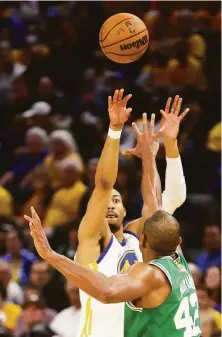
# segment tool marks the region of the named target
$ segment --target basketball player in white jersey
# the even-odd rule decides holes
[[[88,205],[87,211],[80,225],[79,232],[79,243],[76,261],[83,265],[87,265],[99,271],[107,276],[111,276],[121,272],[127,272],[128,268],[137,261],[141,259],[141,254],[139,248],[139,242],[137,238],[143,225],[144,221],[142,218],[133,222],[128,225],[128,232],[124,233],[122,223],[125,215],[125,211],[120,194],[113,189],[117,174],[118,164],[120,133],[132,109],[126,109],[126,103],[132,97],[129,95],[123,99],[123,90],[115,92],[113,99],[109,96],[109,107],[110,127],[108,135],[97,169],[95,187],[93,194]],[[82,315],[80,325],[79,337],[104,337],[104,325],[106,330],[105,337],[123,337],[123,326],[124,304],[122,303],[107,305],[101,303],[81,291],[80,295],[82,306]],[[171,213],[185,201],[186,191],[182,168],[176,143],[177,134],[174,131],[174,139],[171,144],[169,135],[175,127],[179,129],[179,123],[172,123],[170,119],[167,122],[164,142],[166,146],[166,153],[169,158],[167,161],[167,170],[171,172],[166,172],[166,190],[163,196],[163,208],[167,211]],[[171,115],[180,110],[181,100],[176,97],[169,115],[170,100],[168,100],[165,110],[167,118]],[[146,211],[148,209],[145,204],[142,211],[145,218],[149,217]],[[137,147],[132,153],[136,155],[140,155]],[[158,143],[159,132],[155,137]],[[172,174],[174,180],[170,179]],[[160,204],[162,198],[159,196]]]

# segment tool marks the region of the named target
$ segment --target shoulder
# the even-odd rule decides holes
[[[139,279],[148,286],[151,290],[157,289],[165,285],[168,281],[164,272],[159,268],[157,266],[151,265],[147,263],[141,262],[135,264],[130,268],[129,273],[131,277]]]

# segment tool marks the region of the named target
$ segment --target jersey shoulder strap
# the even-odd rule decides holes
[[[171,270],[170,266],[171,260],[170,262],[171,257],[167,257],[169,256],[153,260],[149,262],[149,264],[157,267],[163,271],[166,276],[168,280],[172,287],[173,285],[173,283],[171,274]]]

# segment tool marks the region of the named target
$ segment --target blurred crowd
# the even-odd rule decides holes
[[[192,109],[182,126],[178,141],[184,168],[188,194],[186,202],[176,213],[182,228],[184,253],[189,262],[194,277],[199,299],[202,325],[202,337],[220,337],[221,323],[221,267],[220,216],[221,132],[220,109],[221,89],[220,85],[221,67],[221,23],[220,2],[202,2],[197,5],[183,2],[175,2],[169,6],[160,2],[53,2],[22,1],[3,3],[0,8],[0,213],[0,336],[76,337],[81,307],[77,288],[65,280],[36,255],[23,214],[30,214],[30,205],[34,206],[41,219],[52,246],[58,252],[73,259],[78,245],[77,234],[79,223],[84,214],[93,189],[97,165],[108,127],[107,97],[117,89],[124,88],[126,93],[132,93],[132,115],[122,134],[121,150],[133,147],[135,143],[135,135],[131,127],[132,120],[140,123],[141,113],[156,113],[157,127],[160,120],[159,110],[164,108],[168,96],[180,95],[183,99],[183,106]],[[148,50],[138,62],[125,65],[116,64],[106,59],[98,47],[98,36],[100,27],[107,17],[119,12],[130,12],[141,17],[148,27],[150,38]],[[127,211],[125,223],[140,216],[142,207],[142,198],[140,190],[141,165],[138,159],[120,156],[118,177],[115,186],[120,192]],[[165,161],[164,149],[161,145],[157,162],[164,189]]]

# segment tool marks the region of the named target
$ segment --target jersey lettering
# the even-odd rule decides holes
[[[193,337],[198,336],[201,332],[200,327],[196,324],[197,319],[199,319],[199,314],[197,305],[198,303],[197,297],[196,293],[194,293],[189,296],[184,297],[181,302],[176,314],[174,318],[174,322],[177,330],[184,329],[185,329],[184,333],[184,337]],[[190,305],[192,308],[196,308],[194,312],[194,316],[193,319],[190,313]]]

